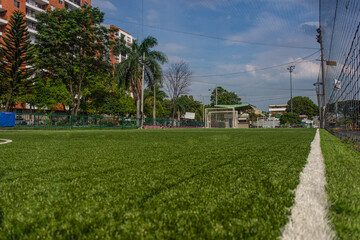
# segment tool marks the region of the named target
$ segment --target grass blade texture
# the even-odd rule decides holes
[[[14,142],[0,147],[0,239],[36,239],[140,239],[223,239],[227,238],[242,239],[275,239],[279,237],[281,229],[286,223],[290,208],[293,204],[293,192],[299,181],[299,175],[306,162],[315,133],[313,129],[239,130],[201,130],[97,131],[57,131],[1,132],[1,138],[10,139]]]
[[[324,130],[321,133],[321,145],[326,166],[327,184],[327,192],[331,203],[330,212],[330,218],[339,238],[342,239],[360,239],[360,154],[353,149],[351,149],[349,144],[342,142],[337,138]]]

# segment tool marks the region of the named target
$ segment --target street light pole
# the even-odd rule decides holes
[[[218,86],[216,83],[216,105],[218,105]]]
[[[293,107],[292,92],[292,73],[295,68],[295,66],[290,66],[286,69],[289,70],[290,74],[290,89],[291,105],[291,113],[293,113]]]

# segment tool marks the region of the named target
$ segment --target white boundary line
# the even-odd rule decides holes
[[[315,239],[319,240],[324,239],[334,239],[335,235],[329,225],[329,221],[327,217],[328,211],[328,202],[325,188],[326,184],[325,168],[324,159],[322,155],[320,143],[320,135],[319,128],[311,145],[311,150],[307,160],[307,164],[300,175],[300,182],[295,193],[295,203],[291,210],[291,216],[289,216],[289,220],[282,234],[282,239]]]
[[[6,142],[0,142],[0,145],[5,144],[11,143],[12,141],[13,140],[1,139],[0,140],[4,141]]]

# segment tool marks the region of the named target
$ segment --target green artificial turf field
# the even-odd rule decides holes
[[[0,132],[0,138],[11,139],[13,143],[0,146],[0,239],[134,239],[138,238],[157,239],[215,239],[233,238],[274,239],[279,237],[293,203],[293,192],[299,181],[299,174],[305,164],[315,132],[313,129],[237,130],[218,130],[196,129],[198,130],[66,131]]]
[[[329,196],[331,206],[330,209],[330,218],[339,239],[360,239],[360,153],[352,149],[350,144],[344,143],[340,140],[323,129],[321,132],[321,145],[326,165],[327,187],[327,192]]]

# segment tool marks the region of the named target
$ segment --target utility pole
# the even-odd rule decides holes
[[[218,86],[216,83],[216,105],[218,105]]]
[[[319,36],[319,41],[321,49],[321,64],[322,88],[323,106],[322,113],[321,128],[325,128],[325,121],[326,103],[326,87],[325,80],[326,82],[325,73],[325,64],[324,53],[322,37],[322,28],[320,24],[319,32],[320,38]]]
[[[295,68],[295,66],[290,66],[286,69],[289,70],[290,74],[290,88],[291,104],[291,113],[293,113],[293,107],[292,92],[292,73]]]
[[[142,76],[141,93],[141,124],[141,128],[143,128],[144,118],[144,90],[145,74],[145,52],[143,53],[142,64]]]
[[[205,111],[204,100],[204,96],[202,96],[203,100],[203,121],[205,124]]]
[[[320,77],[319,75],[317,82],[312,85],[316,86],[317,100],[318,104],[319,118],[320,128],[322,125],[322,111],[321,102],[320,95],[321,97],[320,90]]]

